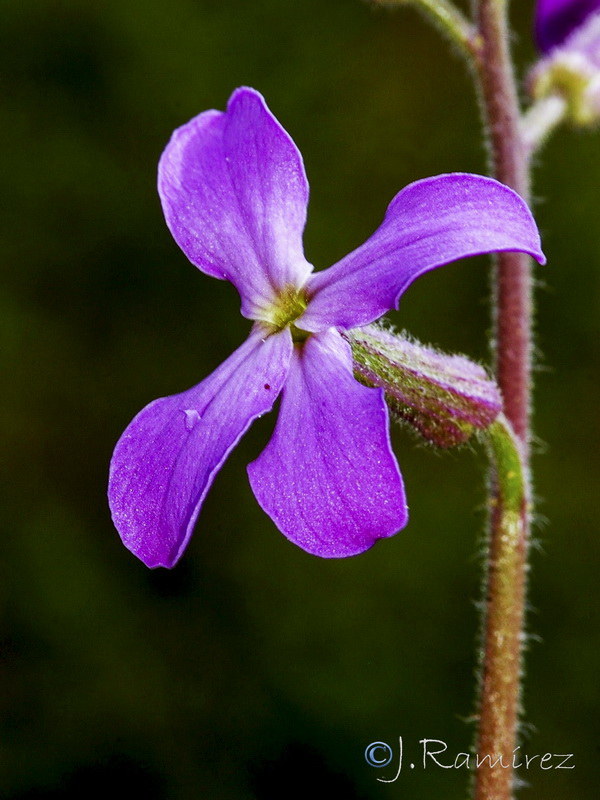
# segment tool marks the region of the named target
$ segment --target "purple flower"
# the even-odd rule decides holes
[[[535,25],[536,38],[539,48],[543,53],[547,53],[554,48],[564,43],[571,34],[579,28],[589,16],[600,9],[600,0],[538,0],[536,8]]]
[[[350,346],[340,332],[370,323],[392,308],[413,280],[428,270],[465,256],[503,250],[522,250],[543,261],[536,226],[524,202],[508,188],[486,177],[463,174],[444,175],[411,184],[394,198],[380,227],[368,241],[327,270],[315,273],[303,255],[302,240],[309,189],[299,151],[256,91],[243,87],[232,94],[226,112],[206,111],[175,131],[160,160],[158,185],[167,224],[188,259],[206,274],[233,282],[241,297],[241,313],[254,322],[248,339],[210,376],[187,392],[153,401],[136,416],[117,443],[111,464],[109,498],[114,522],[126,546],[150,567],[174,565],[187,545],[205,497],[220,467],[253,420],[270,410],[281,393],[281,405],[273,438],[247,471],[258,503],[287,537],[308,552],[325,557],[351,556],[370,548],[378,538],[391,536],[407,523],[407,509],[401,475],[390,447],[388,414],[382,390],[361,385],[354,379]]]
[[[566,114],[572,122],[578,125],[594,124],[600,116],[600,0],[538,0],[535,24],[536,38],[543,56],[530,72],[527,80],[531,95],[537,100],[553,95],[562,96],[567,104]]]

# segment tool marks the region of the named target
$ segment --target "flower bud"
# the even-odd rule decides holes
[[[574,124],[581,126],[590,125],[600,120],[600,12],[590,14],[577,28],[576,26],[561,44],[549,50],[545,56],[535,65],[528,78],[528,88],[534,100],[541,100],[553,94],[563,96],[568,106],[567,115]]]
[[[370,325],[343,333],[351,345],[355,378],[367,386],[383,388],[388,406],[393,417],[407,422],[429,442],[439,447],[446,448],[465,442],[475,430],[488,428],[502,410],[502,402],[498,387],[487,375],[483,368],[463,356],[443,354],[376,325]]]

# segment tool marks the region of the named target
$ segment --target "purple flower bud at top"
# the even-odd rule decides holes
[[[536,35],[540,48],[545,55],[534,67],[528,78],[529,89],[534,99],[539,100],[553,94],[563,96],[568,105],[568,115],[571,121],[578,125],[589,125],[600,119],[600,0],[546,0],[538,3],[536,18]]]
[[[488,376],[483,368],[463,356],[445,354],[419,344],[375,324],[349,331],[344,335],[351,344],[355,378],[368,386],[383,388],[388,406],[393,416],[407,422],[432,444],[445,448],[466,442],[474,431],[488,428],[502,410],[502,401],[498,387]]]

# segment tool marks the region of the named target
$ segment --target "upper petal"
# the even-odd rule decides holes
[[[306,219],[308,187],[301,155],[292,140],[268,109],[261,95],[250,88],[239,88],[230,98],[226,112],[206,111],[175,131],[160,160],[158,186],[166,221],[175,239],[192,263],[211,276],[230,280],[242,296],[242,314],[260,320],[278,291],[290,285],[301,287],[312,268],[303,256],[302,235]]]
[[[389,206],[383,223],[370,239],[335,265],[310,277],[307,288],[308,308],[296,325],[314,332],[332,326],[348,328],[366,325],[396,306],[400,296],[415,278],[431,269],[463,257],[496,251],[516,250],[529,253],[542,263],[544,258],[536,225],[526,204],[515,192],[494,180],[482,176],[456,173],[434,177],[410,184],[396,196]]]
[[[271,409],[287,375],[292,345],[289,331],[266,337],[261,326],[256,326],[249,338],[221,366],[199,385],[181,394],[159,399],[145,407],[128,426],[116,446],[111,463],[109,485],[109,501],[114,523],[125,545],[149,567],[175,565],[187,544],[205,496],[216,474],[235,445],[256,417]]]
[[[568,36],[585,21],[586,17],[595,11],[600,9],[600,0],[538,0],[536,8],[535,23],[535,33],[538,46],[542,52],[546,52],[563,43]]]
[[[377,539],[392,535],[407,523],[407,510],[401,475],[390,447],[387,409],[381,390],[364,387],[353,378],[350,348],[335,329],[310,337],[302,348],[295,349],[282,398],[277,424],[271,441],[259,457],[248,468],[251,485],[260,505],[289,539],[307,551],[323,557],[342,557],[354,555],[371,547]]]

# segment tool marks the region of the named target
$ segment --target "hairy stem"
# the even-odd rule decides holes
[[[493,173],[498,180],[508,185],[529,202],[529,163],[527,150],[521,135],[520,113],[508,43],[509,37],[505,0],[478,0],[477,6],[479,31],[482,39],[481,56],[478,67],[483,110],[488,129]],[[528,439],[531,372],[531,259],[527,255],[519,253],[499,253],[497,259],[495,282],[495,350],[497,377],[504,398],[506,414],[526,451]]]
[[[493,499],[490,509],[490,522],[485,589],[486,604],[482,630],[482,656],[479,705],[479,728],[477,745],[478,765],[474,785],[475,800],[509,800],[513,792],[513,753],[517,745],[521,665],[524,636],[523,632],[526,595],[526,569],[528,545],[528,489],[518,441],[509,422],[502,414],[488,430],[488,447],[491,465],[491,481],[493,488]]]
[[[492,436],[493,467],[490,483],[490,521],[488,561],[477,750],[479,756],[503,757],[504,763],[510,764],[516,746],[520,704],[520,688],[529,530],[529,426],[531,377],[532,293],[531,259],[522,253],[500,253],[497,258],[494,281],[494,350],[497,379],[502,393],[508,425]],[[483,110],[488,129],[493,173],[497,179],[513,188],[527,201],[529,197],[529,162],[527,148],[521,134],[521,118],[509,49],[509,37],[506,0],[476,0],[477,23],[482,42],[478,70]],[[474,800],[510,800],[513,796],[514,780],[513,769],[484,762],[475,773]],[[519,492],[509,491],[512,472],[518,476]],[[507,451],[506,432],[510,430],[513,437]],[[509,450],[512,467],[508,470],[506,463]]]

